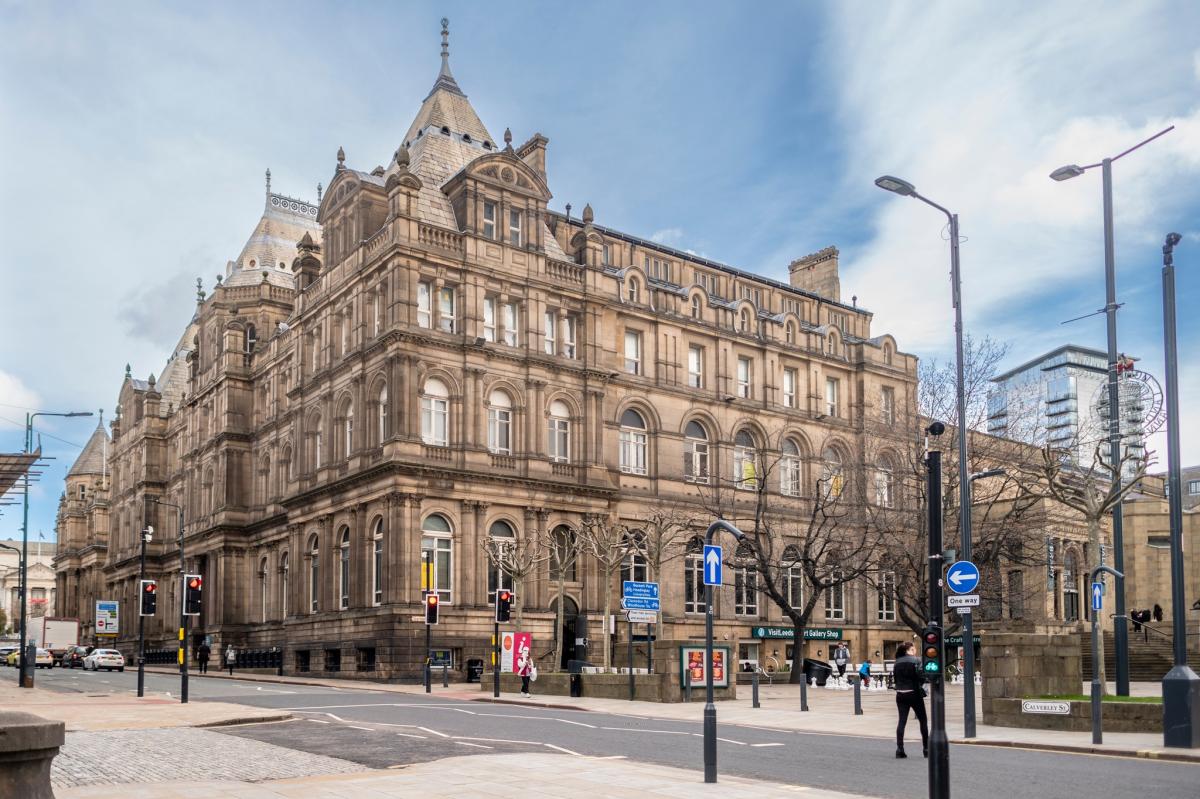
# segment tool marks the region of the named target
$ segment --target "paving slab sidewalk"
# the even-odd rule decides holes
[[[780,684],[760,687],[760,708],[752,708],[749,686],[739,686],[741,697],[717,703],[718,721],[807,733],[842,734],[891,740],[895,727],[894,693],[890,691],[862,691],[863,716],[853,715],[853,691],[813,687],[808,688],[809,712],[799,711],[799,685]],[[946,722],[953,743],[1015,747],[1196,762],[1200,762],[1200,751],[1163,747],[1160,733],[1104,733],[1104,744],[1092,745],[1090,732],[1066,732],[978,725],[975,739],[962,739],[963,693],[961,684],[947,686]],[[498,701],[476,684],[453,683],[446,689],[435,679],[432,696],[456,700],[490,702],[607,713],[652,719],[701,721],[702,699],[688,703],[659,703],[587,697],[575,698],[536,694],[530,699],[505,692]],[[409,694],[424,694],[423,686],[414,684],[380,683],[351,680],[235,673],[235,679],[263,682],[291,683]],[[1137,685],[1136,695],[1153,693],[1153,684]],[[981,691],[976,692],[977,716],[981,718]]]
[[[529,799],[571,796],[600,796],[618,799],[720,797],[724,799],[757,799],[803,795],[812,799],[849,799],[856,795],[722,775],[716,784],[704,784],[700,772],[624,760],[552,754],[525,753],[509,755],[482,755],[449,758],[404,767],[349,775],[327,775],[252,783],[225,781],[199,781],[90,786],[58,789],[58,799],[108,799],[114,795],[127,799],[153,799],[218,796],[227,799],[343,799],[354,796],[405,797],[419,796],[423,799],[494,799],[498,795],[511,795]]]
[[[63,721],[68,732],[176,727],[199,727],[274,721],[290,718],[290,714],[275,710],[221,702],[190,702],[186,704],[162,695],[150,695],[140,698],[131,694],[109,693],[65,693],[39,688],[20,688],[13,682],[0,683],[0,706],[8,710],[27,712],[47,719]]]

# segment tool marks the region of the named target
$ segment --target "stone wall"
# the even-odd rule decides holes
[[[985,713],[985,723],[1001,726],[1054,730],[1091,731],[1091,707],[1089,701],[1070,701],[1070,714],[1023,713],[1021,699],[1000,698],[992,701],[992,719],[988,721]],[[1163,705],[1155,703],[1102,702],[1102,729],[1106,732],[1162,732]]]
[[[983,635],[981,639],[981,659],[983,690],[983,724],[999,724],[997,700],[1058,695],[1075,695],[1081,691],[1082,677],[1079,636],[1075,634],[999,633]]]

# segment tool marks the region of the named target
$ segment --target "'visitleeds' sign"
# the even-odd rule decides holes
[[[794,639],[794,627],[777,627],[755,626],[752,630],[752,637],[763,639]],[[805,628],[803,635],[805,640],[839,641],[843,639],[843,630],[839,628]]]

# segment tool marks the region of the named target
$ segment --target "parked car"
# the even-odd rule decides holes
[[[7,660],[10,654],[17,651],[18,647],[11,645],[0,647],[0,665],[7,665]]]
[[[61,665],[65,668],[71,668],[82,667],[84,664],[84,660],[89,653],[89,647],[83,646],[72,647],[64,654]]]
[[[35,663],[36,668],[53,668],[55,664],[54,657],[50,650],[40,648],[36,648]]]
[[[103,669],[107,671],[116,670],[123,672],[125,665],[124,657],[119,651],[111,649],[96,649],[85,657],[83,661],[84,668],[96,671]]]
[[[20,654],[19,648],[12,648],[5,657],[4,661],[6,665],[14,667],[18,665]]]

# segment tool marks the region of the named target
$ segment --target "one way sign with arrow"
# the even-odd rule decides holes
[[[704,585],[720,586],[722,582],[722,547],[719,545],[705,545],[703,554],[704,568]]]
[[[946,578],[952,591],[958,594],[968,594],[975,590],[980,580],[980,574],[977,566],[969,561],[958,561],[949,567]]]

